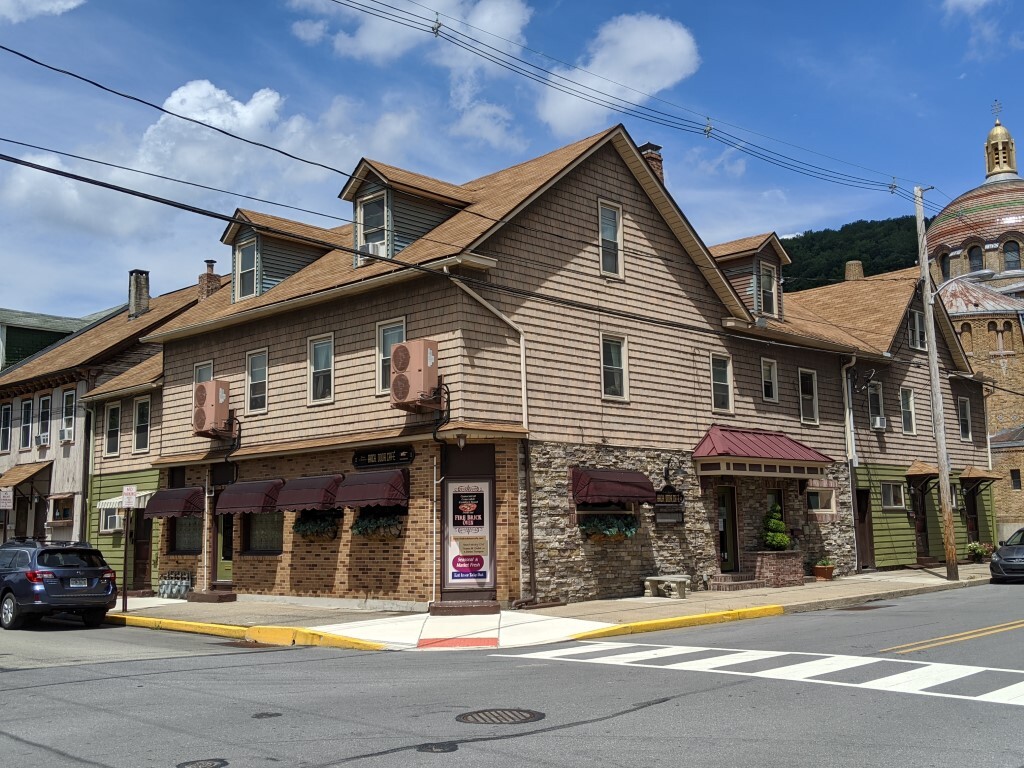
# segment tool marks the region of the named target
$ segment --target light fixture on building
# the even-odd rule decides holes
[[[463,433],[458,433],[460,434],[456,434],[456,440],[458,448],[461,450],[465,448],[467,441],[467,435]]]

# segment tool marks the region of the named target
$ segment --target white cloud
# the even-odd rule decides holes
[[[292,31],[295,36],[303,42],[311,45],[319,43],[326,35],[327,31],[327,22],[324,20],[302,20],[292,23]]]
[[[986,7],[994,4],[998,0],[943,0],[943,8],[947,14],[960,12],[972,15]]]
[[[690,167],[691,172],[709,176],[725,175],[734,179],[743,176],[746,171],[746,157],[742,156],[739,150],[733,147],[727,147],[713,157],[702,147],[693,147],[686,152],[685,161]]]
[[[508,110],[497,105],[483,102],[477,102],[468,107],[461,115],[450,131],[451,135],[483,143],[496,149],[515,153],[524,151],[528,144],[514,128],[514,115]]]
[[[652,95],[671,87],[698,70],[700,59],[695,39],[686,27],[675,20],[643,13],[615,17],[604,24],[589,45],[587,55],[576,62],[586,73],[568,68],[555,68],[552,83],[566,85],[560,77],[574,81],[569,86],[576,90],[593,89],[600,92],[596,98],[605,99],[603,94],[637,103],[644,103],[648,99],[636,91]],[[539,116],[558,135],[571,136],[597,129],[609,121],[612,110],[551,88],[545,88],[537,105]]]
[[[87,0],[0,0],[0,19],[14,23],[22,22],[35,17],[46,15],[60,15],[76,8],[83,4]]]

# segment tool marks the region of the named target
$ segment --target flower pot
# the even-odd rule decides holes
[[[835,566],[831,565],[826,566],[820,565],[812,565],[814,575],[816,580],[823,580],[825,581],[833,579],[833,572]]]

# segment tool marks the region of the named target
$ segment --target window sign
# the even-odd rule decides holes
[[[449,588],[493,588],[495,584],[494,561],[494,515],[491,480],[446,481],[446,542],[444,587]]]

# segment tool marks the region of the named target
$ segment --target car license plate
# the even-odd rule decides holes
[[[85,578],[69,578],[69,586],[72,588],[84,588],[88,586],[88,580]]]

